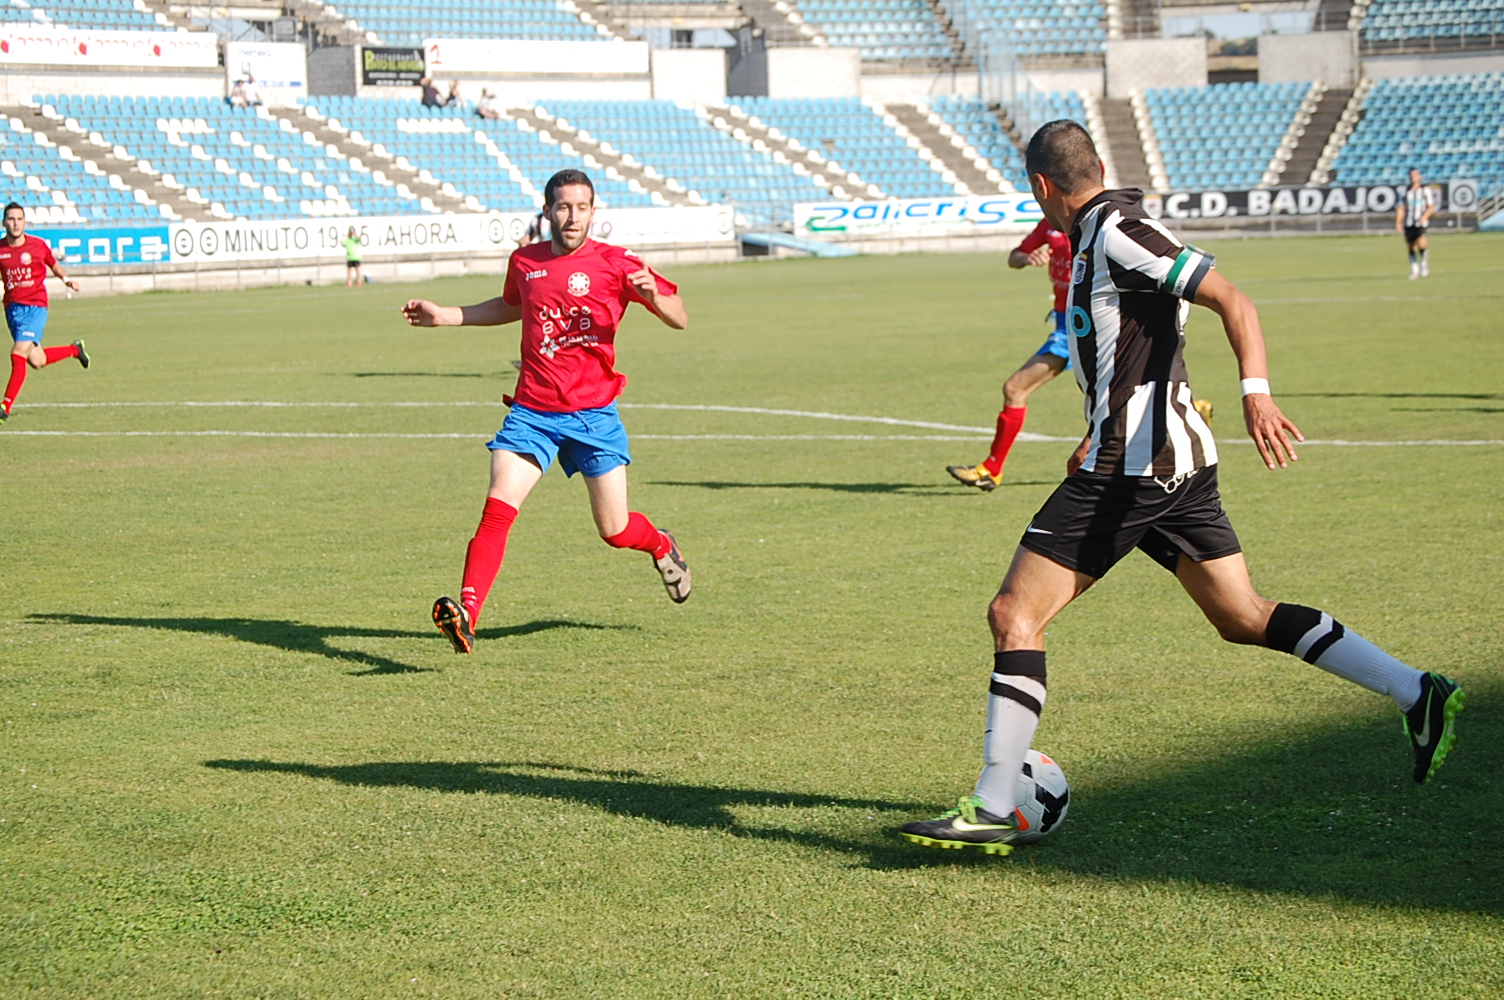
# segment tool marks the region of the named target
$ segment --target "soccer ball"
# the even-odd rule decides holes
[[[1014,843],[1025,843],[1038,841],[1057,828],[1063,821],[1068,811],[1069,789],[1063,770],[1049,757],[1030,748],[1026,755],[1018,781],[1015,817],[1019,830]]]

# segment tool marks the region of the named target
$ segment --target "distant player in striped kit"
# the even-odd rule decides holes
[[[1052,619],[1136,547],[1172,572],[1225,640],[1287,652],[1393,700],[1401,711],[1413,753],[1415,782],[1428,781],[1453,745],[1455,716],[1464,706],[1464,692],[1450,678],[1413,669],[1315,609],[1268,600],[1256,592],[1217,489],[1217,451],[1210,430],[1195,409],[1183,359],[1183,326],[1192,301],[1219,314],[1242,374],[1244,421],[1267,467],[1286,467],[1302,434],[1271,400],[1263,337],[1254,305],[1216,270],[1210,255],[1180,242],[1143,210],[1140,191],[1104,191],[1101,162],[1089,135],[1078,124],[1058,120],[1042,127],[1030,140],[1025,161],[1035,197],[1058,229],[1070,233],[1074,254],[1068,314],[1072,359],[1084,397],[1089,432],[1068,463],[1068,475],[1030,522],[988,615],[995,642],[981,776],[955,808],[934,819],[906,824],[900,832],[914,843],[941,848],[977,847],[989,853],[1007,854],[1016,835],[1015,787],[1046,699],[1045,628]]]
[[[4,284],[3,303],[7,325],[13,338],[10,375],[0,405],[0,424],[7,420],[31,367],[37,370],[62,359],[76,358],[85,369],[91,362],[81,339],[66,347],[43,348],[41,344],[48,316],[48,297],[44,281],[49,270],[72,291],[78,291],[78,285],[69,279],[45,241],[25,234],[26,221],[24,207],[14,202],[5,205],[3,220],[5,236],[0,242],[0,275]]]
[[[1429,223],[1437,208],[1436,194],[1424,185],[1420,171],[1413,167],[1409,172],[1409,185],[1396,208],[1395,225],[1396,231],[1402,233],[1406,241],[1410,265],[1409,279],[1429,277],[1427,232]]]

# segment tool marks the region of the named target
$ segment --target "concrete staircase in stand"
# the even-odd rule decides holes
[[[927,151],[945,167],[942,177],[955,177],[951,182],[960,193],[981,195],[1011,191],[1013,186],[1005,181],[1001,173],[937,114],[927,108],[905,104],[889,104],[885,107],[921,144],[921,155]]]
[[[608,141],[598,139],[551,114],[543,104],[533,108],[511,108],[506,111],[507,116],[515,120],[526,130],[536,131],[544,142],[559,142],[564,152],[583,156],[587,169],[599,169],[609,177],[626,181],[633,190],[645,193],[658,205],[703,205],[709,203],[698,192],[688,189],[677,180],[663,175],[650,165],[642,164],[629,154],[618,150]]]
[[[1119,184],[1125,188],[1152,189],[1149,166],[1145,158],[1139,131],[1129,100],[1104,98],[1101,102],[1101,115]]]

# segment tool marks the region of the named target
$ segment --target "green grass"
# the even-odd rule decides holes
[[[40,407],[43,402],[495,401],[511,384],[515,331],[411,332],[395,311],[409,294],[470,302],[495,292],[492,281],[73,300],[53,310],[52,343],[87,337],[96,364],[34,373],[0,440],[0,473],[9,507],[0,601],[0,995],[7,997],[984,997],[1504,997],[1504,645],[1500,639],[1502,447],[1305,447],[1291,471],[1268,473],[1246,443],[1224,446],[1222,489],[1263,592],[1323,608],[1404,659],[1458,676],[1473,696],[1452,758],[1431,785],[1415,788],[1397,715],[1389,703],[1281,654],[1222,644],[1165,572],[1134,555],[1051,626],[1051,698],[1035,744],[1061,761],[1074,786],[1070,816],[1052,838],[1000,860],[923,850],[897,839],[896,825],[950,805],[976,774],[990,649],[983,613],[1027,519],[1059,479],[1068,444],[1018,444],[1003,489],[986,496],[949,484],[944,464],[981,458],[984,441],[652,440],[658,434],[943,436],[925,429],[734,413],[631,410],[633,504],[678,533],[698,586],[686,606],[671,606],[643,555],[610,551],[594,537],[582,487],[552,471],[523,509],[473,657],[456,657],[426,619],[431,599],[454,588],[485,489],[483,439],[501,420],[501,406],[308,408]],[[979,255],[679,268],[693,326],[675,334],[636,314],[621,335],[628,400],[784,408],[988,426],[1003,377],[1043,339],[1046,280]],[[1263,310],[1277,398],[1313,440],[1504,439],[1504,239],[1438,237],[1430,281],[1407,283],[1398,239],[1251,240],[1210,247]],[[1217,404],[1219,437],[1240,438],[1236,369],[1211,314],[1197,311],[1187,350],[1194,386]],[[36,430],[474,433],[473,439],[27,436]],[[1079,435],[1080,393],[1064,381],[1037,393],[1027,431]]]

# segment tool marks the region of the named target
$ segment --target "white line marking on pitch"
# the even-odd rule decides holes
[[[621,409],[640,409],[737,413],[877,424],[958,432],[967,436],[781,435],[748,435],[726,434],[684,435],[632,434],[638,440],[869,440],[950,441],[991,440],[992,428],[894,418],[775,408],[698,404],[624,403],[617,404]],[[287,408],[368,408],[497,407],[500,401],[283,401],[231,400],[224,401],[112,402],[58,402],[25,404],[25,408]],[[316,438],[459,439],[488,436],[479,432],[473,434],[265,432],[243,431],[118,431],[112,432],[11,430],[7,434],[39,436],[136,437],[182,437],[205,436],[287,438]],[[1303,444],[1345,447],[1403,447],[1407,446],[1468,447],[1504,445],[1504,439],[1453,440],[1449,439],[1370,441],[1339,439],[1311,439]],[[1016,439],[1021,442],[1075,442],[1078,438],[1021,432]],[[1247,438],[1217,439],[1220,445],[1252,444]]]

